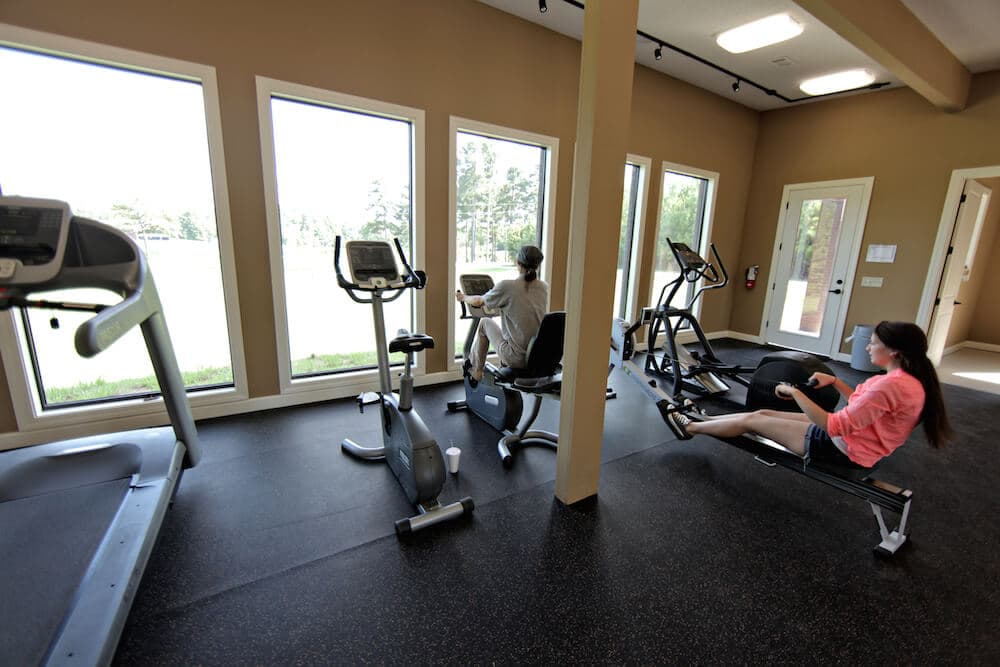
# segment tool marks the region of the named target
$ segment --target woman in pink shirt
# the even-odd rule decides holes
[[[793,385],[778,385],[776,395],[796,402],[804,414],[766,410],[728,415],[699,422],[681,413],[671,414],[675,421],[671,426],[682,439],[693,434],[707,434],[722,438],[737,436],[747,432],[757,433],[781,444],[810,462],[826,462],[859,469],[870,468],[904,443],[917,424],[922,422],[929,443],[936,448],[942,446],[951,433],[936,372],[927,355],[927,341],[923,331],[913,323],[883,321],[877,325],[867,349],[873,364],[885,369],[887,373],[873,376],[854,389],[830,374],[815,373],[812,377],[820,388],[831,384],[848,400],[848,405],[832,414],[820,407]]]

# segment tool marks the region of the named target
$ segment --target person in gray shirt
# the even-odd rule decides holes
[[[531,244],[520,247],[517,257],[519,275],[516,279],[499,281],[492,289],[482,296],[466,295],[459,289],[456,294],[456,300],[477,307],[483,307],[489,312],[501,314],[501,325],[488,318],[480,320],[478,332],[469,360],[471,378],[477,382],[481,380],[490,346],[497,351],[502,365],[523,369],[527,362],[527,348],[531,338],[537,334],[541,321],[548,310],[549,296],[549,287],[537,274],[543,255],[539,248]]]

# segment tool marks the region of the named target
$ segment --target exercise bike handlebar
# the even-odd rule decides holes
[[[399,238],[394,238],[394,244],[398,255],[403,265],[405,272],[398,280],[388,283],[384,286],[363,286],[346,279],[342,272],[340,259],[341,251],[341,235],[336,235],[335,240],[334,266],[338,285],[346,291],[351,299],[359,303],[371,303],[372,299],[364,299],[357,296],[354,292],[370,292],[380,294],[382,302],[390,302],[398,298],[407,289],[424,289],[426,285],[426,275],[424,271],[413,270],[406,258]],[[385,295],[389,292],[395,292],[390,296]]]

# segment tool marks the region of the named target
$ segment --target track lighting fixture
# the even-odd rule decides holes
[[[807,96],[793,98],[783,95],[776,90],[764,86],[758,82],[747,78],[707,59],[640,29],[635,31],[638,37],[650,43],[655,45],[654,56],[656,60],[662,60],[662,49],[665,48],[715,70],[720,73],[735,80],[731,87],[734,94],[739,92],[743,83],[758,90],[764,94],[781,100],[787,103],[798,102],[824,95],[832,95],[847,91],[838,85],[839,90],[831,92],[818,92],[809,91]],[[870,82],[870,80],[855,81],[855,87],[848,90],[873,90],[889,85],[889,82]],[[779,21],[788,24],[793,30],[788,31],[797,34],[802,31],[802,25],[791,19],[786,20]],[[566,4],[573,6],[580,10],[584,10],[584,2],[580,0],[561,0]],[[539,0],[539,12],[546,12],[546,0]],[[789,34],[780,39],[787,39],[795,35]],[[749,48],[758,48],[762,44],[758,44]],[[764,21],[775,19],[775,17],[770,17]]]
[[[546,13],[548,8],[547,9],[547,5],[546,0],[539,0],[538,4],[539,12],[542,13]]]

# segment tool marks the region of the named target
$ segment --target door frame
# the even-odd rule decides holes
[[[851,246],[851,256],[844,284],[844,295],[837,312],[834,330],[835,345],[828,356],[840,360],[850,359],[850,355],[840,352],[847,315],[851,301],[852,293],[868,218],[868,212],[874,184],[874,176],[789,184],[784,185],[779,210],[768,276],[768,286],[760,322],[759,337],[762,343],[767,343],[767,324],[775,286],[775,269],[780,256],[780,250],[783,228],[787,215],[787,206],[794,191],[830,187],[863,186],[863,191],[858,213],[860,217]]]
[[[947,252],[956,222],[962,195],[966,181],[982,178],[1000,177],[1000,165],[953,170],[951,176],[928,269],[917,315],[915,322],[926,332],[929,328],[946,258]],[[999,197],[993,201],[1000,201]]]

